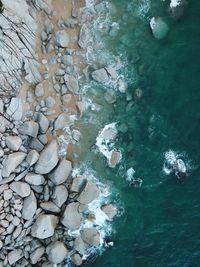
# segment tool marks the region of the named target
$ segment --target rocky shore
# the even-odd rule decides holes
[[[117,213],[117,208],[109,202],[99,200],[103,194],[101,186],[80,173],[73,174],[74,163],[73,150],[80,140],[82,130],[75,126],[75,121],[81,118],[86,110],[86,105],[83,101],[81,87],[81,79],[88,75],[85,59],[86,48],[89,41],[86,28],[83,22],[88,12],[84,10],[85,1],[48,1],[36,0],[28,1],[20,0],[14,4],[7,0],[3,0],[4,10],[0,16],[2,36],[1,42],[5,45],[1,48],[1,71],[0,75],[1,85],[0,114],[0,258],[0,266],[55,266],[65,266],[66,261],[70,262],[76,266],[80,266],[88,256],[90,249],[104,245],[99,230],[95,211],[90,208],[98,199],[98,212],[102,213],[105,221],[111,222]],[[93,70],[91,75],[96,82],[104,83],[115,76],[114,68],[110,67]],[[112,162],[113,167],[118,163]]]

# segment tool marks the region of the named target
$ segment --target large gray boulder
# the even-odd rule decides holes
[[[86,228],[80,231],[82,240],[89,245],[93,246],[97,246],[96,247],[100,245],[100,235],[98,231],[94,228]]]
[[[60,208],[55,204],[51,201],[47,201],[49,202],[44,202],[40,203],[40,206],[42,209],[51,213],[58,213],[60,212]]]
[[[31,235],[34,237],[41,239],[45,239],[54,235],[54,231],[58,223],[58,217],[54,215],[46,214],[41,214],[43,215],[39,215],[39,216],[33,225],[31,229]]]
[[[23,113],[23,107],[21,99],[16,97],[13,97],[11,100],[11,101],[6,111],[6,113],[10,116],[15,120],[20,121],[22,119]]]
[[[44,184],[45,180],[43,175],[39,174],[34,174],[36,173],[29,172],[25,177],[25,181],[30,184],[33,185],[37,186],[40,185]]]
[[[66,74],[65,73],[64,78],[65,82],[67,87],[71,93],[76,94],[78,94],[80,89],[79,86],[78,80],[72,75]]]
[[[31,264],[35,264],[41,260],[41,258],[45,252],[45,248],[42,246],[41,246],[37,248],[30,254],[30,260]]]
[[[91,37],[91,33],[89,27],[85,24],[83,24],[80,31],[78,43],[81,48],[87,48],[89,44],[92,40]]]
[[[38,123],[35,122],[31,120],[32,121],[27,121],[22,124],[19,128],[19,130],[18,128],[20,134],[25,135],[26,135],[36,138],[38,133],[39,127]]]
[[[71,162],[65,159],[63,159],[58,165],[48,176],[55,185],[57,185],[61,184],[65,182],[69,176],[70,173],[72,169],[72,165]]]
[[[86,204],[86,205],[93,201],[93,200],[97,199],[100,193],[100,191],[97,186],[93,183],[91,182],[87,182],[83,190],[80,195],[79,194],[78,201],[82,204]]]
[[[16,136],[8,136],[5,141],[8,148],[14,151],[18,151],[22,143],[22,139],[20,137]]]
[[[78,236],[74,241],[74,247],[76,250],[77,251],[81,254],[84,255],[86,253],[87,245],[82,239],[81,236]]]
[[[32,190],[29,196],[24,198],[23,206],[22,211],[22,218],[26,220],[28,220],[32,219],[35,214],[37,207],[37,201],[33,191]]]
[[[36,164],[35,167],[35,172],[41,174],[46,174],[50,172],[57,164],[59,159],[58,158],[58,144],[56,140],[53,140],[43,149],[40,155],[39,159]]]
[[[26,153],[22,152],[14,152],[16,153],[9,154],[4,163],[3,162],[2,176],[4,177],[8,177],[22,162],[25,158],[26,157]]]
[[[74,202],[69,204],[68,204],[65,209],[65,210],[61,219],[61,223],[65,226],[71,230],[75,230],[80,228],[81,223],[82,215],[78,212],[79,204],[78,202]]]
[[[98,82],[103,83],[105,83],[109,81],[109,77],[107,71],[103,68],[96,70],[91,73],[93,74],[91,74],[93,79]]]
[[[12,191],[13,191],[23,198],[29,196],[31,192],[30,186],[26,183],[22,182],[12,182],[9,186]]]
[[[65,113],[61,113],[55,121],[54,125],[54,129],[56,130],[63,129],[63,128],[71,125],[70,117],[66,114]]]
[[[67,188],[63,185],[57,185],[59,186],[55,186],[53,191],[52,200],[58,207],[61,207],[66,201],[68,197],[68,193]]]
[[[69,37],[65,30],[59,30],[61,31],[57,31],[55,34],[56,44],[61,47],[65,48],[66,46],[67,48],[70,41]]]
[[[38,121],[40,128],[40,132],[42,133],[46,133],[49,127],[49,121],[42,113],[38,113]]]
[[[52,263],[57,264],[62,263],[66,256],[68,255],[68,251],[64,243],[60,241],[56,241],[49,244],[46,249],[46,252],[48,256],[49,261]]]
[[[11,252],[9,252],[7,257],[8,259],[8,263],[11,265],[15,265],[16,262],[20,260],[23,256],[23,252],[22,249],[16,249],[12,250]]]
[[[110,221],[114,219],[113,218],[117,215],[117,208],[111,204],[106,204],[101,207],[102,210],[107,216]]]

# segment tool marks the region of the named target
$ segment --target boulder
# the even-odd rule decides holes
[[[157,18],[153,17],[150,21],[150,25],[153,35],[156,39],[163,39],[167,34],[169,30],[169,29],[168,25],[164,22],[162,18],[158,17]]]
[[[20,134],[25,135],[26,135],[36,138],[38,133],[39,127],[38,123],[35,122],[31,120],[32,121],[25,121],[19,128],[19,130],[18,128]]]
[[[35,150],[39,152],[40,152],[44,149],[44,145],[36,138],[32,138],[32,139],[29,145],[31,149]]]
[[[65,226],[71,230],[75,230],[80,228],[82,216],[81,215],[78,211],[79,204],[78,202],[74,202],[69,204],[68,204],[65,209],[65,210],[61,219],[61,223]]]
[[[66,114],[65,113],[61,113],[55,121],[54,125],[54,129],[57,130],[62,129],[66,127],[71,125],[70,117]]]
[[[47,108],[51,108],[55,105],[56,101],[55,100],[52,96],[48,96],[45,101],[46,105]]]
[[[65,74],[64,78],[66,85],[70,92],[74,94],[78,94],[80,89],[79,86],[78,80],[73,76],[73,75]]]
[[[58,217],[54,215],[45,214],[41,214],[34,223],[31,229],[31,235],[34,237],[41,239],[45,239],[54,235],[54,231],[58,223]]]
[[[45,248],[42,246],[37,248],[30,254],[30,260],[31,264],[35,264],[41,260],[41,258],[45,252]]]
[[[35,95],[36,97],[40,97],[44,96],[44,89],[42,83],[40,83],[36,85],[35,90]]]
[[[94,228],[84,228],[84,229],[80,231],[82,240],[89,245],[93,246],[97,246],[96,247],[100,245],[100,235],[98,231]]]
[[[25,181],[30,184],[33,185],[40,185],[44,184],[45,180],[43,175],[33,173],[29,172],[25,177]]]
[[[39,159],[36,164],[35,167],[35,172],[41,174],[46,174],[50,172],[57,164],[59,159],[58,158],[58,144],[56,140],[52,140],[44,149],[41,153]]]
[[[87,48],[89,44],[92,40],[91,37],[91,33],[89,27],[85,24],[83,24],[80,31],[78,43],[81,48]]]
[[[93,201],[93,200],[97,199],[100,193],[100,191],[97,186],[93,183],[91,182],[87,182],[83,190],[80,195],[79,194],[78,201],[82,204],[86,204],[86,205]]]
[[[12,182],[9,186],[12,191],[13,191],[23,198],[29,196],[31,192],[30,186],[26,183],[22,182]]]
[[[85,180],[81,175],[76,175],[78,176],[74,177],[72,182],[70,190],[73,192],[79,193],[84,184]]]
[[[6,111],[6,113],[14,119],[14,120],[19,121],[22,119],[23,113],[23,107],[21,99],[16,97],[13,97],[11,100],[11,101]]]
[[[61,184],[65,182],[69,176],[70,173],[72,169],[72,165],[71,162],[65,159],[61,160],[58,165],[48,176],[52,182],[56,185],[57,185]]]
[[[63,185],[57,185],[59,186],[55,186],[53,191],[52,200],[60,209],[61,207],[66,201],[68,197],[68,193],[67,188]]]
[[[11,265],[15,265],[16,262],[20,260],[23,256],[23,252],[22,249],[16,249],[12,250],[11,252],[9,252],[7,257],[8,259],[8,263]]]
[[[29,196],[24,198],[23,206],[22,211],[22,218],[26,220],[28,220],[32,219],[36,212],[37,208],[37,201],[33,191],[32,190]]]
[[[117,208],[115,207],[111,204],[105,204],[107,205],[103,205],[101,208],[102,210],[107,216],[110,221],[114,219],[113,218],[117,215]]]
[[[40,132],[42,133],[46,133],[49,127],[49,121],[42,113],[38,113],[38,121],[40,128]]]
[[[70,41],[69,37],[65,30],[59,30],[61,31],[57,31],[55,34],[55,36],[56,44],[59,46],[64,48],[69,46],[68,45]]]
[[[26,159],[26,160],[29,165],[30,166],[34,165],[37,161],[39,158],[39,153],[35,150],[30,150],[30,151],[27,156]]]
[[[74,241],[74,249],[80,253],[80,254],[85,255],[87,247],[86,243],[82,240],[81,236],[78,236]]]
[[[110,168],[115,168],[117,164],[121,161],[122,155],[120,151],[113,150],[111,154],[111,156],[112,157],[108,158],[108,164]]]
[[[80,255],[76,253],[72,255],[71,258],[72,262],[76,265],[74,266],[81,266],[83,262],[83,261]]]
[[[58,213],[60,212],[60,208],[58,207],[57,206],[57,205],[50,201],[46,202],[44,202],[40,203],[40,206],[43,210],[54,213]]]
[[[22,152],[14,152],[16,153],[9,154],[4,163],[3,162],[2,176],[4,177],[8,177],[22,162],[25,158],[26,157],[26,153]]]
[[[5,118],[3,118],[5,117],[0,115],[0,133],[4,133],[6,129],[10,124],[10,122]]]
[[[22,143],[22,139],[20,137],[16,136],[8,136],[5,141],[8,148],[14,151],[18,151]]]
[[[49,261],[55,264],[57,264],[62,263],[65,258],[68,254],[68,251],[64,243],[60,241],[56,241],[49,244],[46,249],[46,252],[48,256]]]
[[[93,79],[98,82],[103,83],[105,83],[109,81],[109,77],[107,71],[103,68],[96,70],[91,73],[93,74],[91,74]]]

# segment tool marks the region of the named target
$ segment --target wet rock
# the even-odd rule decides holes
[[[78,201],[82,204],[88,204],[94,200],[97,199],[100,193],[99,189],[98,188],[95,184],[91,182],[87,182],[85,186],[78,199]]]
[[[6,113],[14,119],[14,120],[19,121],[22,119],[23,113],[23,108],[21,99],[16,97],[13,97],[11,100],[11,101],[6,111]]]
[[[30,260],[31,264],[35,264],[40,261],[42,257],[45,252],[45,248],[42,246],[37,248],[30,254]]]
[[[23,206],[22,211],[22,218],[26,220],[28,220],[32,219],[36,212],[37,206],[37,201],[35,196],[32,190],[30,194],[28,197],[24,198]]]
[[[108,160],[108,164],[110,168],[115,168],[116,166],[120,161],[122,157],[121,153],[122,152],[113,150],[111,156]]]
[[[16,249],[12,250],[12,251],[8,253],[8,263],[11,265],[13,265],[23,257],[23,251],[20,249]]]
[[[85,24],[83,24],[80,31],[78,43],[81,48],[87,48],[90,42],[92,41],[91,36],[90,30],[88,26]]]
[[[87,246],[82,239],[81,236],[79,236],[75,239],[74,244],[75,251],[76,249],[80,254],[85,255],[87,247]]]
[[[26,158],[27,163],[28,161],[29,166],[31,166],[35,164],[39,158],[39,153],[35,150],[31,150],[28,154]]]
[[[76,253],[72,255],[71,258],[72,262],[76,265],[74,266],[81,266],[83,262],[83,261],[80,255]]]
[[[104,94],[104,97],[107,103],[111,104],[115,103],[117,99],[116,94],[116,92],[114,90],[110,89]]]
[[[8,148],[14,151],[18,151],[22,143],[22,139],[20,137],[16,136],[8,136],[5,141]]]
[[[48,256],[49,261],[55,264],[57,264],[63,262],[63,261],[68,254],[68,251],[66,247],[63,242],[59,241],[56,241],[49,244],[46,249],[46,252]]]
[[[168,25],[164,22],[162,18],[158,17],[157,18],[153,17],[150,22],[150,26],[153,34],[156,39],[163,39],[167,34],[168,33],[169,29]]]
[[[79,88],[80,90],[78,81],[74,76],[66,74],[65,74],[64,79],[67,86],[68,90],[74,94],[78,94],[79,92]]]
[[[105,83],[109,81],[109,77],[107,71],[103,68],[96,70],[91,73],[93,74],[91,74],[93,79],[98,82],[103,83]]]
[[[41,153],[39,159],[36,164],[35,167],[35,172],[41,174],[46,174],[50,172],[56,166],[58,162],[58,144],[56,140],[53,140],[47,145]]]
[[[36,85],[35,90],[35,95],[36,97],[40,97],[44,96],[44,89],[42,83],[38,83],[40,84]]]
[[[72,182],[70,190],[73,192],[79,193],[84,184],[85,180],[82,176],[78,175],[79,176],[74,177]]]
[[[55,34],[56,44],[61,47],[65,48],[66,46],[67,48],[70,40],[68,35],[65,30],[60,30],[62,31],[57,31]]]
[[[98,231],[94,228],[85,228],[79,232],[81,232],[81,237],[85,243],[86,243],[92,246],[99,246],[100,244],[100,235]]]
[[[35,122],[31,120],[32,121],[27,121],[22,124],[19,128],[19,133],[23,135],[26,135],[36,138],[38,133],[39,127],[38,123]]]
[[[65,127],[70,125],[71,123],[70,118],[67,114],[63,113],[62,114],[61,113],[55,121],[54,126],[55,131],[56,130],[63,129]]]
[[[33,185],[40,185],[44,184],[45,180],[43,175],[32,173],[28,173],[25,177],[25,181],[30,184]]]
[[[26,153],[20,152],[14,152],[16,153],[9,154],[5,161],[3,165],[2,176],[4,177],[8,177],[22,162],[25,158],[26,157]]]
[[[67,188],[63,185],[57,185],[59,186],[55,186],[54,189],[52,197],[53,202],[60,208],[61,208],[61,207],[66,201],[68,197],[68,193]]]
[[[53,236],[54,232],[55,229],[58,223],[58,217],[54,216],[56,215],[42,214],[44,215],[39,215],[39,216],[33,225],[31,229],[31,235],[34,237],[41,239],[45,239],[49,237]]]
[[[60,212],[60,208],[56,206],[57,205],[50,201],[46,202],[44,202],[40,203],[40,206],[43,210],[54,213],[58,213]]]
[[[72,230],[75,230],[80,228],[82,216],[81,215],[78,211],[79,204],[77,201],[76,203],[72,203],[68,204],[65,210],[61,219],[61,223],[68,228]]]
[[[12,191],[13,191],[23,198],[29,196],[31,192],[30,187],[27,183],[21,182],[12,182],[9,186]]]
[[[53,172],[51,172],[48,176],[55,185],[57,185],[61,184],[65,182],[69,176],[70,173],[72,169],[72,165],[71,162],[65,159],[63,159],[58,165]]]
[[[117,214],[117,208],[115,207],[111,204],[107,204],[105,205],[104,205],[101,207],[102,211],[106,214],[109,219],[109,220],[113,220],[113,219]]]

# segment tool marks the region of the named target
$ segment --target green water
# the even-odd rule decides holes
[[[200,114],[199,110],[200,92],[200,1],[194,0],[189,1],[182,19],[178,21],[172,19],[167,8],[167,3],[152,0],[152,7],[146,16],[162,15],[168,23],[170,28],[168,36],[163,40],[159,41],[153,38],[148,23],[148,19],[143,20],[136,15],[134,9],[140,1],[112,0],[117,10],[112,19],[119,22],[120,29],[116,37],[105,38],[115,55],[119,54],[128,61],[125,68],[128,81],[128,91],[133,96],[133,100],[128,102],[125,96],[120,95],[110,119],[128,127],[128,131],[124,133],[120,132],[118,143],[123,152],[122,169],[111,170],[104,167],[104,160],[96,154],[93,166],[104,179],[109,179],[116,189],[117,194],[116,199],[120,199],[125,210],[123,215],[115,220],[114,227],[116,232],[113,236],[116,245],[108,250],[99,258],[89,266],[100,267],[163,267],[167,266],[174,267],[200,267],[200,233],[199,229],[200,217],[200,172],[198,168],[200,153],[199,149],[200,127]],[[171,148],[176,151],[186,152],[189,158],[197,168],[191,172],[184,184],[170,177],[167,179],[162,172],[163,153]],[[123,169],[127,169],[133,166],[138,176],[143,179],[143,186],[139,189],[130,188],[123,177]],[[134,93],[139,86],[144,91],[141,101],[134,101]],[[139,55],[139,61],[135,60]]]

